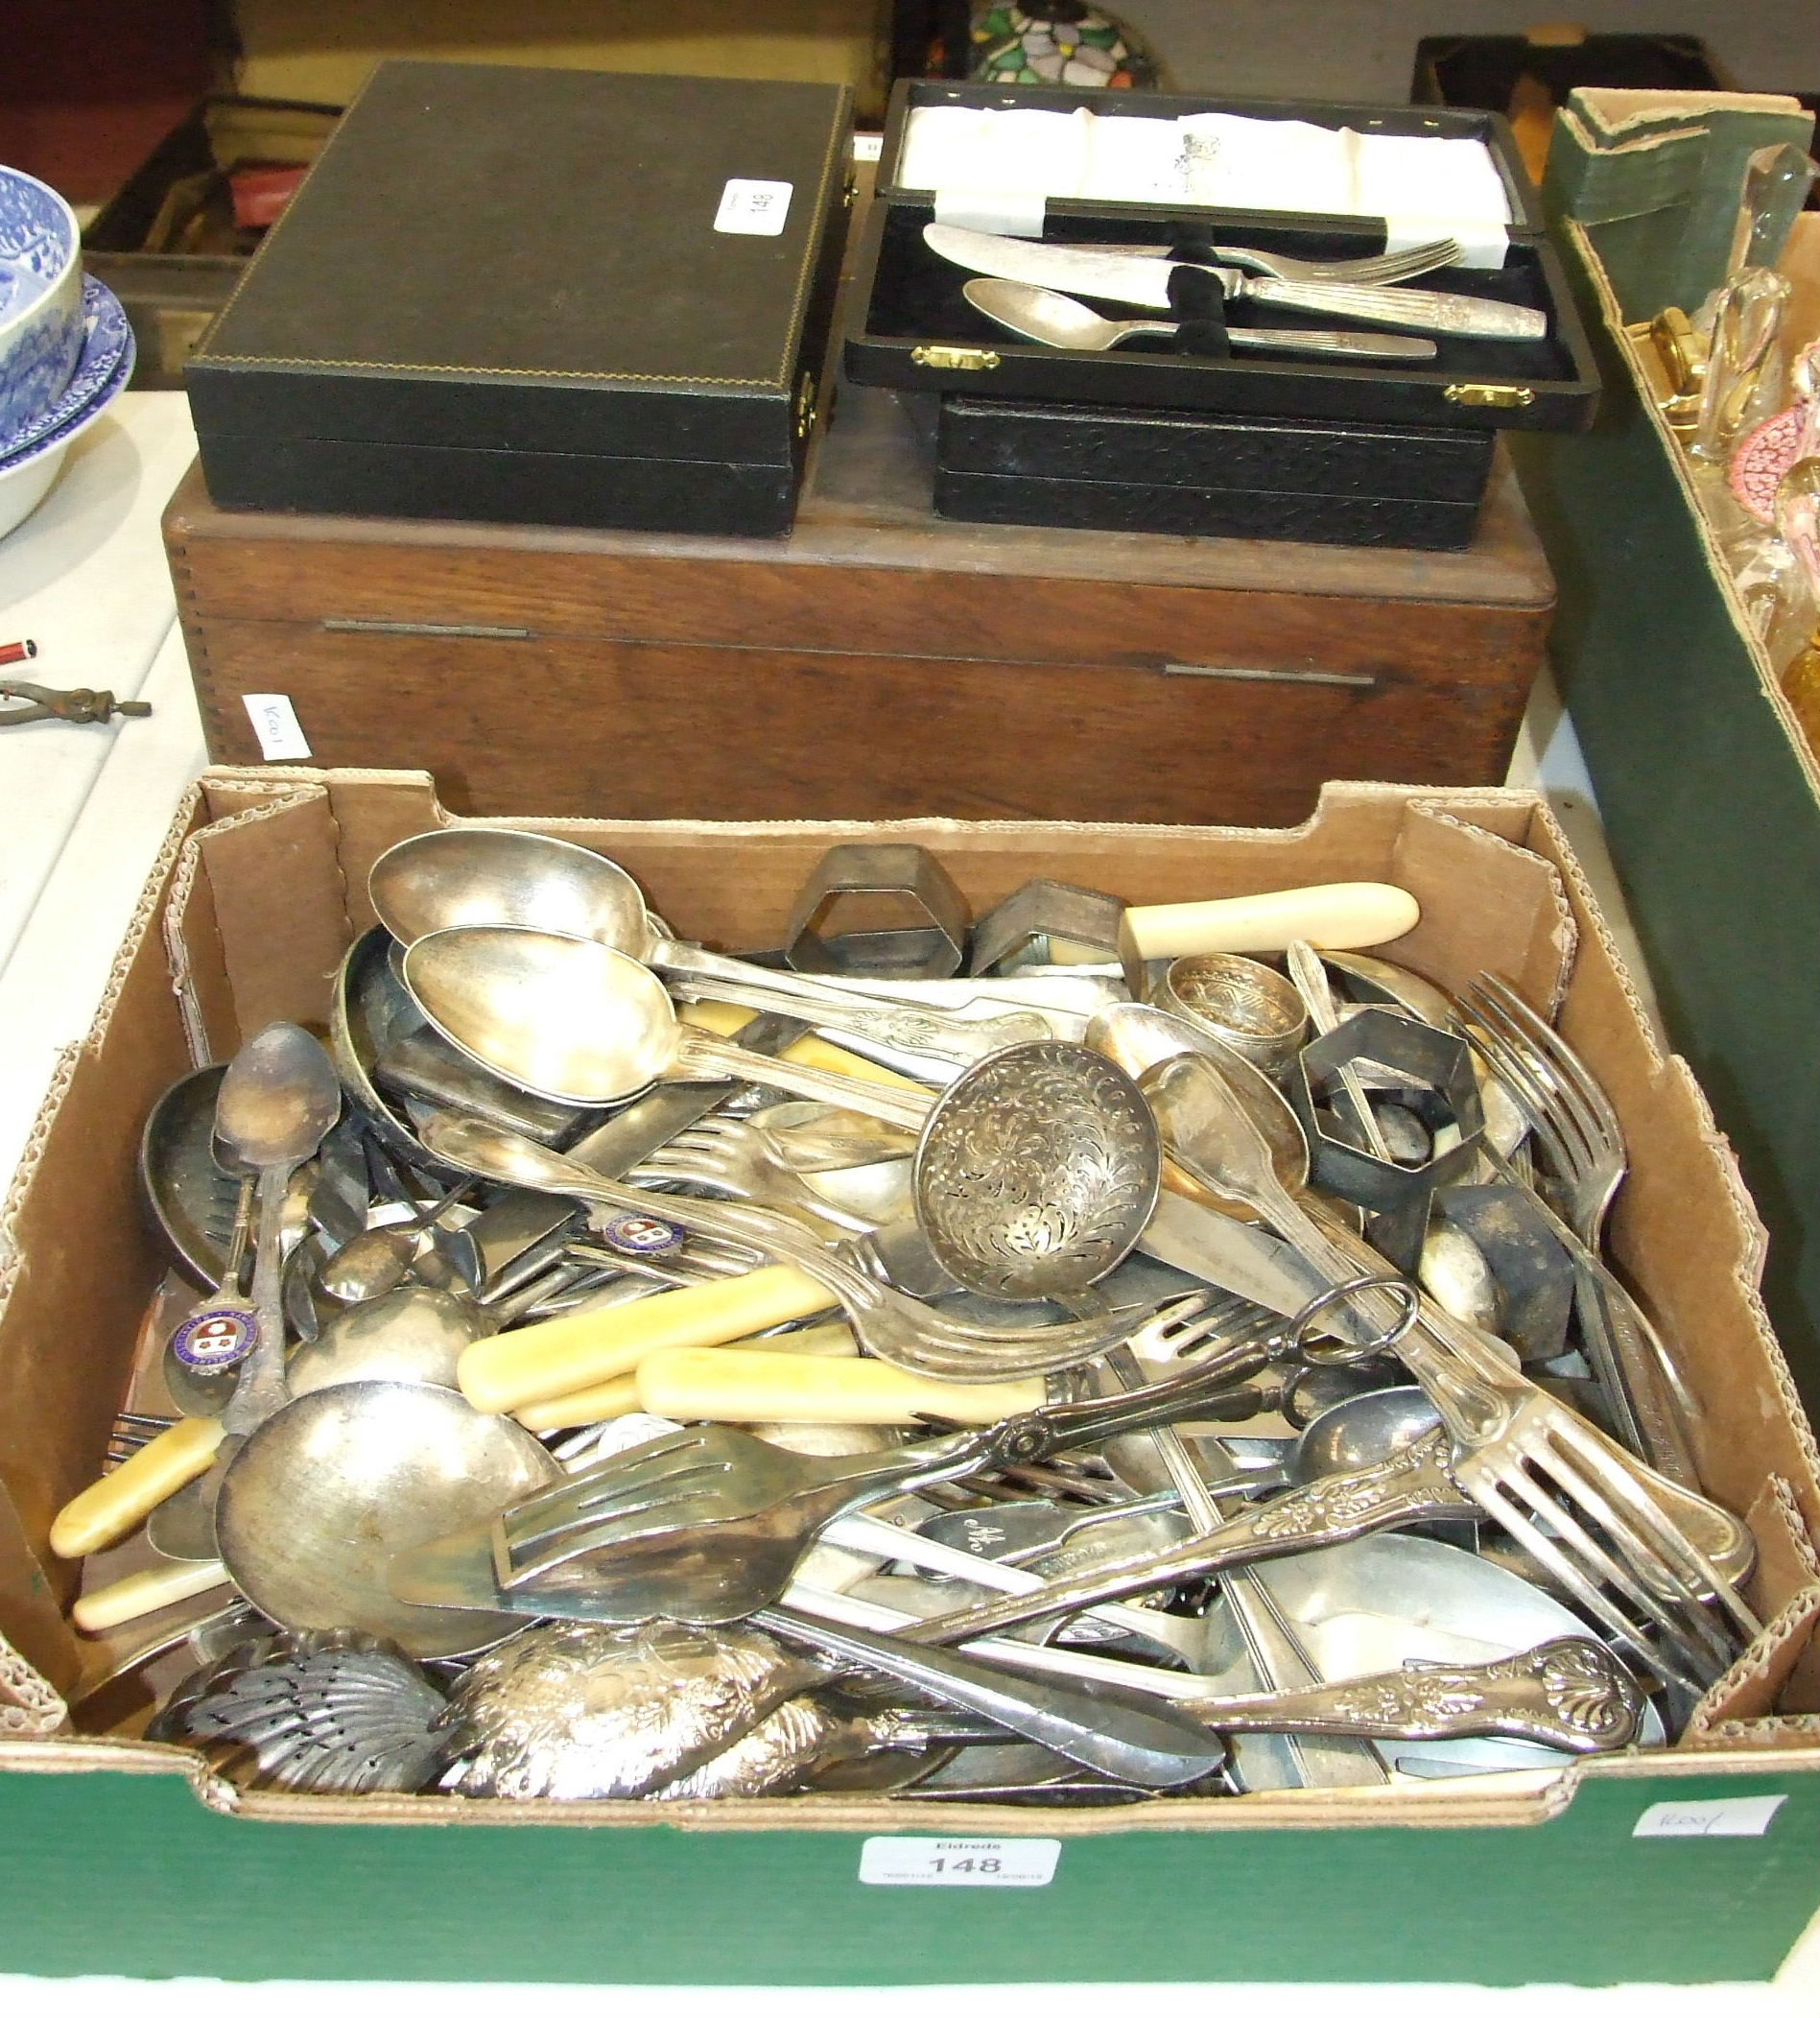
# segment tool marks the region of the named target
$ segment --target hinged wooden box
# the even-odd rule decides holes
[[[1283,822],[1307,816],[1325,778],[1357,772],[1474,786],[1501,782],[1545,645],[1554,586],[1501,461],[1469,549],[1447,555],[948,523],[933,513],[934,404],[844,388],[790,538],[778,542],[224,510],[193,475],[174,498],[164,529],[211,756],[254,763],[263,755],[244,697],[287,695],[315,760],[345,766],[429,764],[458,811],[580,814],[604,804],[642,818],[1018,817]]]

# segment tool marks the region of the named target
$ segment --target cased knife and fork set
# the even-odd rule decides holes
[[[1234,348],[1289,351],[1349,361],[1421,364],[1438,356],[1432,336],[1516,342],[1539,341],[1548,334],[1548,317],[1539,310],[1509,302],[1406,287],[1402,282],[1458,260],[1458,245],[1445,239],[1397,254],[1316,269],[1241,249],[1211,247],[1209,260],[1173,257],[1170,247],[1058,246],[932,223],[923,229],[924,242],[939,257],[985,278],[968,283],[963,293],[976,309],[1028,339],[1059,347],[1103,350],[1133,335],[1175,335],[1178,322],[1108,321],[1082,307],[1076,297],[1171,311],[1171,281],[1178,272],[1203,276],[1217,286],[1225,301],[1376,325],[1368,331],[1302,327],[1226,327]]]

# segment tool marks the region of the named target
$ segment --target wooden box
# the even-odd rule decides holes
[[[193,470],[169,508],[164,530],[212,758],[237,764],[301,749],[261,748],[245,696],[286,695],[316,763],[430,769],[457,812],[754,819],[934,815],[1282,824],[1308,817],[1324,779],[1363,775],[1451,786],[1500,783],[1547,638],[1554,583],[1501,453],[1473,546],[1452,555],[948,523],[932,511],[934,404],[849,386],[812,467],[793,533],[785,541],[222,511]]]

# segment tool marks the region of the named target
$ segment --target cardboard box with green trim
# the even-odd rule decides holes
[[[1526,498],[1557,578],[1559,601],[1550,650],[1593,777],[1602,818],[1671,1039],[1691,1062],[1738,1157],[1770,1236],[1762,1290],[1811,1416],[1820,1416],[1820,1078],[1814,1031],[1820,1009],[1820,764],[1801,735],[1694,496],[1684,454],[1657,409],[1641,349],[1623,337],[1624,318],[1597,253],[1606,226],[1561,223],[1565,260],[1598,356],[1606,394],[1589,434],[1512,445]],[[1809,339],[1820,334],[1820,217],[1801,218],[1783,263],[1796,282],[1790,321]]]
[[[141,1736],[158,1676],[88,1695],[83,1684],[129,1649],[124,1636],[86,1641],[65,1623],[77,1579],[46,1546],[53,1512],[94,1475],[131,1375],[142,1314],[165,1266],[135,1198],[140,1124],[164,1084],[279,1016],[321,1026],[339,957],[370,922],[366,871],[387,844],[446,819],[422,774],[274,770],[209,772],[175,830],[117,963],[101,1017],[59,1081],[5,1209],[0,1339],[0,1971],[698,1983],[1185,1980],[1698,1981],[1771,1975],[1820,1902],[1820,1555],[1816,1455],[1755,1292],[1761,1232],[1688,1068],[1656,1050],[1584,880],[1542,802],[1524,793],[1335,784],[1308,823],[1288,831],[924,821],[887,826],[537,821],[620,860],[679,929],[728,948],[775,944],[800,879],[832,843],[884,835],[934,849],[978,912],[1038,873],[1155,904],[1339,879],[1393,880],[1417,894],[1423,918],[1390,954],[1454,987],[1490,966],[1549,1009],[1614,1096],[1633,1162],[1613,1219],[1614,1250],[1671,1339],[1701,1410],[1690,1429],[1705,1489],[1751,1523],[1759,1558],[1745,1594],[1767,1627],[1697,1708],[1681,1745],[1520,1773],[1069,1810],[916,1804],[832,1792],[712,1803],[541,1802],[246,1791],[199,1756]],[[999,1887],[877,1883],[896,1868],[986,1840],[1026,1882]],[[134,1540],[87,1570],[100,1582],[146,1561]]]

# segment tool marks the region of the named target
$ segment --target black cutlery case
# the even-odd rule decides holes
[[[1489,432],[1503,429],[1575,431],[1591,426],[1598,392],[1597,368],[1504,119],[1482,111],[1024,88],[1016,91],[909,79],[895,86],[877,186],[857,259],[844,333],[845,370],[858,383],[1051,406],[1157,408],[1188,413]],[[1414,286],[1543,309],[1549,326],[1542,339],[1516,342],[1438,336],[1435,360],[1418,365],[1341,362],[1230,349],[1228,327],[1312,326],[1310,317],[1249,301],[1221,303],[1212,279],[1179,273],[1172,288],[1182,326],[1176,337],[1138,337],[1105,352],[1056,349],[1020,337],[971,307],[960,291],[971,274],[929,250],[922,230],[938,217],[938,192],[906,186],[898,178],[910,115],[924,105],[1171,118],[1213,111],[1408,137],[1479,140],[1505,189],[1507,250],[1501,269],[1454,267],[1420,276]],[[1039,200],[1040,222],[1027,217],[1019,232],[1053,245],[1242,246],[1311,261],[1360,258],[1385,249],[1387,220],[1356,215],[1231,209],[1058,197]],[[1086,298],[1113,320],[1161,320],[1163,312]]]
[[[944,396],[936,437],[934,509],[946,518],[1120,533],[1132,532],[1458,551],[1471,545],[1490,470],[1496,436],[1480,430],[1403,427],[1364,421],[1336,425],[1296,419],[1111,407],[1057,406]]]
[[[209,492],[223,507],[781,536],[792,523],[815,409],[850,197],[851,92],[840,85],[397,60],[377,67],[188,365],[188,385]]]

